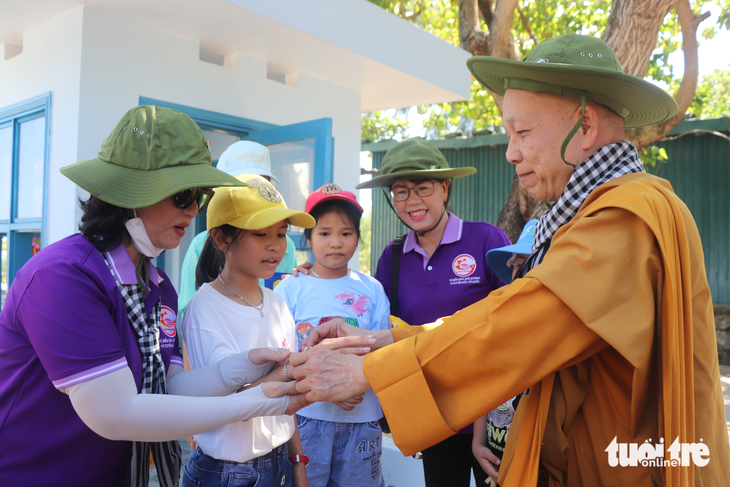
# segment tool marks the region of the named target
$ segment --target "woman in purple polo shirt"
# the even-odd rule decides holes
[[[92,195],[82,205],[81,232],[42,249],[17,273],[0,316],[0,486],[94,485],[99,486],[147,485],[151,451],[162,485],[177,485],[180,468],[180,453],[177,439],[251,417],[290,414],[304,404],[303,396],[288,396],[295,383],[269,382],[237,394],[229,394],[269,373],[268,380],[285,380],[279,367],[269,372],[275,361],[283,361],[290,353],[263,349],[230,356],[216,365],[183,373],[177,333],[177,296],[166,275],[150,263],[162,250],[177,247],[192,218],[205,206],[214,186],[242,186],[238,180],[212,167],[206,139],[191,118],[175,110],[143,105],[128,111],[103,144],[97,158],[62,168],[62,173]]]
[[[502,230],[488,223],[463,221],[446,209],[451,189],[450,179],[467,176],[476,172],[473,167],[450,168],[444,156],[433,144],[421,139],[412,139],[397,144],[386,153],[381,166],[381,175],[359,185],[357,189],[381,187],[388,202],[399,218],[411,230],[402,240],[401,251],[395,241],[389,243],[379,260],[375,277],[383,286],[391,302],[397,303],[393,313],[411,325],[421,325],[449,315],[478,301],[503,284],[487,263],[486,255],[489,250],[511,244]],[[469,486],[471,469],[479,486],[488,478],[471,451],[473,427],[469,426],[450,438],[423,451],[423,467],[427,487],[438,486]],[[394,288],[394,251],[399,254],[397,288]]]

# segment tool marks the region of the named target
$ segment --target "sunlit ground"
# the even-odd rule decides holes
[[[724,396],[724,400],[726,416],[726,421],[728,432],[730,438],[730,366],[720,365],[721,382]]]

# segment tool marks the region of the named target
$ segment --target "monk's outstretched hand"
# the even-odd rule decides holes
[[[307,401],[311,402],[320,401],[327,401],[336,403],[349,402],[354,398],[361,396],[371,388],[363,372],[363,357],[359,355],[342,353],[322,347],[315,347],[305,352],[292,354],[290,358],[291,374],[297,379],[296,388],[299,393],[306,394]]]

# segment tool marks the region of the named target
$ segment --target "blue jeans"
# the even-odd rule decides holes
[[[199,447],[193,451],[184,469],[182,487],[291,487],[292,466],[288,459],[287,447],[284,443],[267,454],[245,462],[236,462],[216,459],[204,454]]]
[[[309,457],[309,466],[306,472],[310,487],[384,487],[381,466],[382,444],[382,431],[377,421],[362,423],[348,423],[324,421],[297,416],[300,437],[304,454]]]

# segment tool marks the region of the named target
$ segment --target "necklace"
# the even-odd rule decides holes
[[[265,315],[263,311],[264,301],[264,295],[260,285],[258,287],[261,294],[261,302],[260,307],[255,306],[244,297],[235,291],[222,279],[220,273],[218,278],[229,291],[249,305],[255,309],[260,312],[261,317],[264,317]]]

